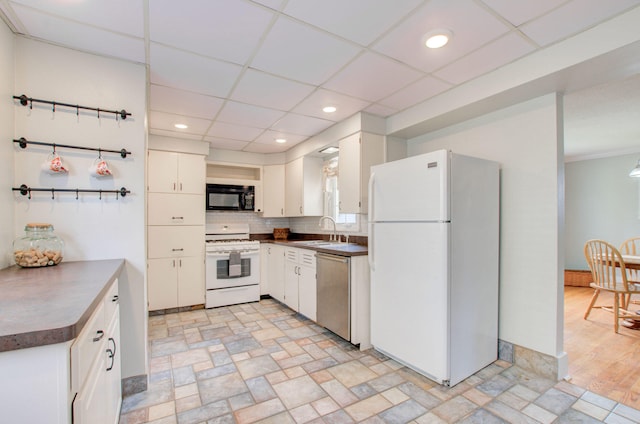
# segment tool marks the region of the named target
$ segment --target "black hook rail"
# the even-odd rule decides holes
[[[33,102],[47,104],[51,105],[54,113],[56,106],[61,106],[68,107],[76,109],[76,114],[79,115],[79,109],[97,111],[97,117],[100,118],[100,112],[116,114],[116,120],[118,117],[123,120],[127,118],[127,117],[132,115],[124,109],[120,110],[120,111],[83,106],[53,101],[31,98],[23,94],[20,96],[13,96],[13,99],[19,100],[22,106],[26,106],[29,105],[31,109],[33,106]]]
[[[19,139],[13,139],[13,143],[18,143],[21,148],[26,148],[28,144],[40,145],[47,146],[52,146],[54,151],[58,147],[84,150],[97,151],[101,154],[103,152],[118,153],[122,158],[126,158],[126,156],[132,154],[132,153],[123,148],[124,149],[118,150],[114,150],[90,147],[76,146],[61,144],[45,142],[32,141],[26,140],[23,136]]]
[[[99,193],[101,200],[103,193],[116,193],[116,199],[118,199],[118,196],[124,197],[131,192],[124,187],[123,187],[118,190],[87,189],[69,189],[47,188],[33,188],[23,184],[19,187],[13,187],[11,191],[19,191],[21,195],[26,196],[31,200],[31,192],[50,192],[52,197],[50,198],[55,199],[55,193],[60,192],[75,193],[78,200],[78,193]]]

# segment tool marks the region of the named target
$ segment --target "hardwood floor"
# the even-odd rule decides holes
[[[613,330],[613,315],[606,311],[594,309],[587,320],[582,319],[593,293],[591,288],[566,286],[564,300],[565,309],[564,348],[569,358],[569,374],[573,384],[640,410],[640,330],[633,330],[621,326],[618,335]],[[611,304],[611,297],[602,292],[596,304]],[[630,309],[640,309],[640,305],[633,305]]]

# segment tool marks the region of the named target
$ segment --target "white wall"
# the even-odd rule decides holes
[[[618,247],[627,238],[640,236],[640,179],[627,176],[640,159],[640,153],[612,157],[572,162],[565,164],[566,178],[566,188],[565,265],[566,269],[588,270],[583,251],[584,245],[587,240],[595,238],[606,240]]]
[[[558,246],[561,211],[558,174],[562,172],[562,152],[557,135],[561,128],[560,109],[555,94],[535,99],[432,133],[408,140],[408,156],[446,148],[458,153],[494,160],[501,164],[500,288],[499,335],[500,339],[555,357],[562,357],[563,304],[558,292],[562,256]]]
[[[19,37],[16,37],[15,92],[35,98],[109,109],[125,109],[133,114],[124,121],[116,121],[113,115],[103,114],[99,121],[95,112],[81,112],[78,118],[75,109],[59,107],[54,114],[50,106],[34,104],[34,108],[15,106],[15,138],[24,137],[29,140],[120,150],[124,147],[133,154],[124,159],[117,154],[103,154],[115,175],[100,181],[89,176],[88,168],[97,156],[97,152],[59,148],[58,152],[70,170],[68,175],[45,175],[39,167],[51,152],[51,148],[35,146],[15,150],[14,157],[15,162],[14,183],[36,187],[118,189],[124,186],[132,193],[116,201],[115,194],[105,194],[101,201],[96,194],[80,194],[78,201],[71,193],[57,194],[54,201],[48,193],[33,193],[31,201],[16,192],[11,202],[15,205],[14,236],[22,235],[25,222],[50,222],[66,243],[64,261],[126,258],[126,267],[120,279],[123,377],[146,374],[147,313],[145,275],[145,178],[146,124],[146,78],[144,66],[87,54]]]
[[[14,94],[14,69],[13,65],[14,57],[14,37],[12,33],[4,23],[0,21],[0,144],[0,161],[4,164],[0,168],[0,269],[9,266],[12,255],[12,243],[14,236],[13,223],[14,217],[13,196],[11,190],[13,183],[13,144],[9,141],[13,139],[14,115],[14,106],[12,100]]]

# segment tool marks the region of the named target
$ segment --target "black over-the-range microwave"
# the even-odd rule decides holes
[[[245,186],[239,185],[215,184],[206,184],[206,210],[213,210],[240,211],[254,211],[255,187],[250,185]]]

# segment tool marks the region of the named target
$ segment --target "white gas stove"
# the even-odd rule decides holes
[[[259,301],[260,295],[259,283],[260,273],[260,242],[249,240],[249,226],[245,224],[207,224],[205,238],[206,264],[206,308],[249,302]]]

